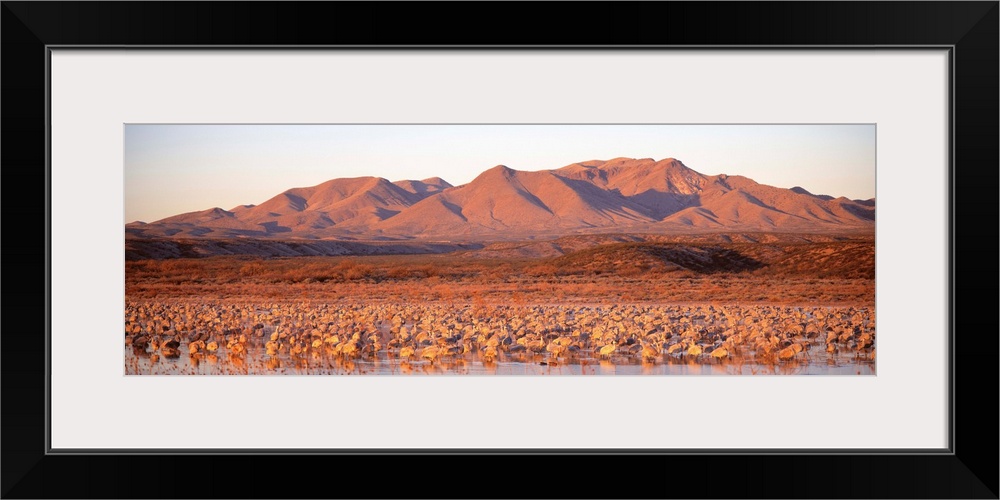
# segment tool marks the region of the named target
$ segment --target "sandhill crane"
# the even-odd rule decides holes
[[[485,363],[491,363],[496,360],[497,354],[497,349],[495,345],[488,345],[483,348],[482,361]]]
[[[788,360],[793,358],[797,352],[793,347],[789,346],[782,349],[778,352],[779,359],[784,360]]]
[[[442,348],[432,345],[424,348],[420,355],[423,358],[429,360],[432,364],[442,353]]]
[[[644,361],[656,362],[659,358],[660,354],[660,349],[657,344],[649,343],[642,343],[641,356]]]
[[[612,353],[616,350],[616,346],[615,342],[613,342],[603,346],[599,349],[599,354],[605,358],[610,357]]]
[[[399,354],[399,359],[406,360],[414,356],[414,348],[411,346],[405,346],[400,349]]]
[[[686,352],[687,355],[695,357],[703,353],[703,348],[698,344],[692,341],[689,346]]]

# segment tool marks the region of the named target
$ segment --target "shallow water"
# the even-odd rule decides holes
[[[382,350],[376,358],[347,360],[330,356],[268,356],[260,349],[252,350],[241,356],[220,354],[210,355],[185,353],[176,358],[159,357],[155,362],[149,354],[127,348],[125,354],[126,374],[169,375],[463,375],[502,375],[506,376],[529,375],[875,375],[875,361],[858,359],[848,354],[832,356],[821,350],[805,359],[769,364],[728,360],[688,360],[664,354],[662,361],[644,363],[615,356],[608,360],[585,357],[552,360],[543,355],[504,355],[495,362],[483,363],[474,355],[459,356],[453,359],[400,361]]]
[[[869,308],[800,307],[773,309],[734,306],[723,315],[702,306],[664,306],[638,311],[646,316],[615,335],[620,348],[607,358],[596,355],[602,343],[585,339],[582,333],[620,327],[634,309],[551,305],[525,309],[493,309],[473,316],[468,308],[454,313],[437,306],[379,309],[382,320],[366,314],[364,325],[365,337],[380,338],[383,346],[377,352],[351,356],[341,355],[316,328],[328,327],[327,331],[347,332],[351,327],[331,327],[332,314],[372,311],[368,308],[333,308],[308,304],[294,307],[239,306],[223,309],[213,306],[162,306],[153,312],[173,318],[171,322],[148,319],[142,331],[163,333],[163,338],[173,337],[180,341],[178,356],[171,358],[147,348],[124,347],[125,374],[176,375],[298,374],[306,375],[584,375],[875,375],[874,346],[864,347],[854,341],[862,330],[874,338],[874,319]],[[484,318],[502,320],[485,328],[490,332],[500,331],[509,343],[507,332],[517,330],[522,318],[533,316],[549,320],[532,327],[546,333],[546,343],[558,336],[571,335],[569,324],[580,334],[578,349],[554,356],[548,352],[513,351],[517,345],[501,346],[494,361],[485,362],[480,356],[485,344],[468,334],[465,354],[446,355],[431,361],[421,358],[419,349],[411,360],[399,360],[399,348],[383,347],[402,328],[412,333],[429,328],[417,318],[459,329]],[[728,347],[729,355],[720,359],[708,355],[714,338],[742,325],[752,325],[742,329],[758,331],[764,340],[780,332],[799,332],[771,348],[769,357],[759,358],[752,339]],[[691,333],[707,350],[696,356],[682,354],[684,349],[671,354],[662,343],[656,361],[640,359],[636,337],[647,331],[670,332],[671,344]],[[803,328],[824,314],[841,328],[854,329],[850,342],[835,341],[828,353],[824,332],[803,335]],[[177,334],[178,324],[181,330],[211,332],[215,351],[207,352],[204,340],[199,353],[191,354],[185,335]],[[779,317],[784,323],[762,331],[755,324],[761,317]],[[271,352],[264,348],[267,339],[278,338],[278,332],[291,337],[280,342],[284,347]],[[799,352],[780,360],[776,351],[790,344],[793,339]],[[226,348],[226,339],[242,337],[239,354]],[[393,327],[386,319],[406,316],[406,320]],[[126,328],[134,331],[137,319],[126,317]],[[845,321],[844,311],[859,313]],[[448,334],[435,334],[435,339],[444,339]],[[178,320],[180,311],[189,319]],[[407,345],[416,346],[416,340],[408,340]],[[554,310],[566,316],[551,316]],[[647,322],[651,313],[657,322]],[[456,315],[442,319],[442,313]]]

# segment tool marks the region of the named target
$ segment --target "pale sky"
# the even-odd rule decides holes
[[[289,188],[312,186],[334,178],[376,176],[392,181],[439,176],[456,186],[470,181],[483,170],[502,164],[519,171],[552,169],[587,160],[606,160],[618,157],[663,159],[673,157],[701,174],[743,175],[761,183],[784,188],[800,186],[814,193],[858,199],[875,198],[876,141],[874,125],[571,125],[125,125],[124,138],[125,222],[150,222],[177,214],[219,207],[228,210],[243,204],[259,204]]]

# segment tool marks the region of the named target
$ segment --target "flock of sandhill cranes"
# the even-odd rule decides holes
[[[246,303],[217,304],[146,301],[126,303],[125,344],[137,354],[153,359],[208,356],[226,353],[231,360],[252,356],[291,359],[306,356],[342,359],[387,359],[402,363],[435,363],[462,358],[487,364],[509,361],[567,364],[598,358],[617,363],[667,363],[674,362],[725,363],[737,360],[765,364],[777,364],[793,360],[807,362],[818,348],[829,356],[848,356],[869,360],[875,358],[875,320],[871,307],[831,307],[680,305],[571,306],[563,305],[509,306],[505,305],[454,307],[442,304],[346,304],[275,303],[266,305]]]

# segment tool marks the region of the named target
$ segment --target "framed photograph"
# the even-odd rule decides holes
[[[997,207],[997,3],[743,3],[587,4],[559,20],[510,3],[488,23],[516,22],[520,33],[557,25],[660,18],[675,29],[614,33],[612,45],[585,32],[567,42],[520,44],[480,25],[472,32],[434,15],[492,5],[340,3],[118,3],[4,2],[4,158],[9,186],[45,186],[8,197],[8,259],[37,259],[44,278],[8,299],[8,319],[33,318],[4,335],[3,496],[299,496],[300,476],[330,473],[357,481],[336,495],[413,496],[415,485],[381,479],[389,471],[453,481],[461,497],[487,487],[490,496],[526,496],[524,482],[476,472],[478,456],[491,455],[511,470],[552,471],[599,463],[619,472],[551,489],[570,496],[857,497],[998,497],[996,457],[996,440],[981,439],[970,415],[996,421],[996,404],[955,381],[995,381],[996,349],[996,322],[972,311],[997,291],[956,274],[995,257],[995,224],[969,224]]]

